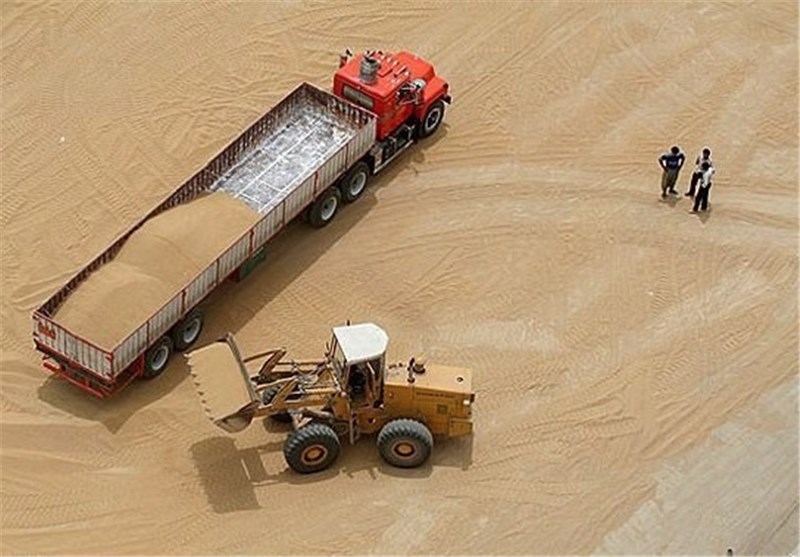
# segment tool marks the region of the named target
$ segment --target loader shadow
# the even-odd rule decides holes
[[[369,187],[358,201],[343,207],[334,220],[322,230],[315,230],[297,217],[266,245],[267,256],[265,262],[257,267],[240,284],[226,283],[221,285],[201,304],[205,317],[204,329],[195,346],[202,346],[222,337],[228,332],[237,332],[256,314],[333,246],[377,205],[376,193],[393,181],[399,173],[410,168],[416,172],[415,165],[425,162],[424,151],[446,137],[448,128],[446,122],[435,135],[412,146],[401,154],[377,175],[372,177]],[[48,377],[38,389],[38,397],[42,402],[62,411],[84,419],[101,423],[112,433],[116,432],[138,411],[168,394],[189,377],[188,367],[182,355],[175,354],[163,375],[151,380],[135,380],[122,391],[109,400],[99,399],[54,376]],[[226,305],[234,303],[239,311],[230,312]],[[244,299],[248,302],[246,311],[241,311]]]
[[[282,457],[283,439],[254,447],[238,449],[233,438],[220,436],[206,439],[193,445],[190,449],[192,459],[212,510],[217,514],[260,509],[259,492],[277,484],[290,484],[299,486],[326,482],[342,475],[362,484],[367,477],[374,481],[383,475],[413,480],[428,477],[436,467],[451,467],[467,469],[471,463],[472,447],[471,438],[451,440],[437,444],[430,461],[420,468],[412,469],[402,469],[391,467],[381,459],[371,438],[362,439],[353,446],[343,444],[340,456],[330,469],[309,475],[298,474],[289,469]],[[280,472],[269,472],[264,464],[265,459],[269,461],[271,467],[280,467]],[[262,500],[271,500],[267,491],[262,492]]]

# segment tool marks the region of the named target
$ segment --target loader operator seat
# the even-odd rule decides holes
[[[358,364],[351,366],[349,377],[349,390],[353,401],[361,401],[366,397],[367,379],[367,370],[363,364]]]

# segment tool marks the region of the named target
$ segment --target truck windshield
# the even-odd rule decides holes
[[[343,87],[343,94],[345,98],[354,102],[367,109],[372,110],[374,106],[373,99],[367,95],[357,90],[349,85],[345,84]]]

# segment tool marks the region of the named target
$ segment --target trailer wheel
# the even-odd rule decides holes
[[[164,335],[154,345],[149,348],[145,354],[145,363],[142,378],[147,379],[151,379],[160,375],[166,368],[173,351],[173,343],[171,337]]]
[[[426,112],[424,117],[419,124],[418,133],[418,137],[423,138],[432,135],[440,126],[443,120],[445,107],[442,100],[439,100],[431,104],[431,105]]]
[[[352,168],[341,181],[341,186],[342,200],[346,203],[351,203],[357,200],[363,194],[367,187],[370,173],[369,167],[365,162],[361,161]]]
[[[262,394],[262,403],[265,405],[269,404],[275,396],[276,396],[280,389],[279,387],[270,387],[272,388],[265,389]],[[292,419],[291,415],[287,412],[282,412],[280,413],[271,415],[270,418],[274,421],[280,423],[292,423]]]
[[[322,228],[332,221],[339,207],[341,199],[341,195],[338,188],[332,186],[325,190],[313,203],[309,215],[309,223],[316,228]]]
[[[172,333],[172,337],[175,349],[181,351],[185,350],[194,344],[199,337],[203,327],[203,315],[202,311],[198,309],[194,309],[182,320],[174,326]]]
[[[321,471],[329,467],[337,459],[340,449],[340,441],[334,430],[329,425],[318,423],[313,423],[294,432],[289,436],[284,445],[284,455],[287,463],[296,473],[307,474]]]
[[[426,462],[430,455],[434,444],[433,437],[429,429],[423,423],[409,419],[396,419],[385,425],[381,430],[378,436],[377,442],[380,453],[384,460],[389,464],[396,467],[405,468],[417,467]]]

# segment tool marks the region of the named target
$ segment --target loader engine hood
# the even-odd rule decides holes
[[[394,366],[387,369],[386,384],[399,386],[412,384],[416,389],[425,389],[442,392],[468,395],[472,394],[472,373],[470,369],[432,364],[434,365],[426,365],[424,373],[412,373],[413,383],[408,383],[409,374],[407,368],[403,365]]]

